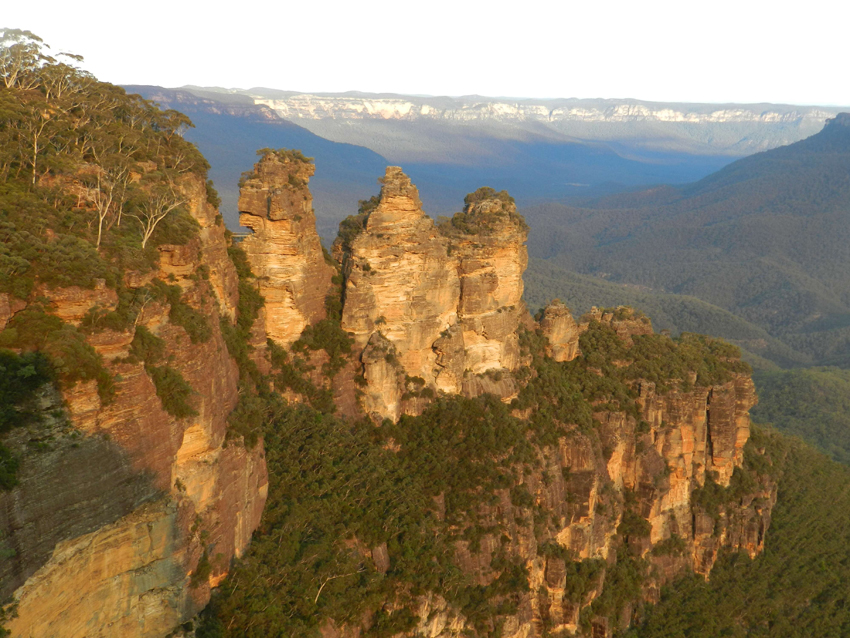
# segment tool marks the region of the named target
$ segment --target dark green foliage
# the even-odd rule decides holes
[[[496,224],[508,221],[524,232],[528,232],[528,226],[522,216],[516,212],[514,199],[505,191],[497,192],[489,187],[483,187],[466,196],[464,200],[465,205],[463,212],[456,213],[450,219],[440,218],[438,225],[443,234],[449,236],[460,234],[465,235],[485,235],[490,234],[494,231]],[[495,199],[501,202],[505,209],[498,212],[483,212],[472,209],[476,204],[489,199]]]
[[[466,615],[484,635],[495,628],[497,615],[516,612],[516,595],[528,588],[526,567],[500,555],[492,563],[499,576],[488,587],[474,585],[455,568],[447,525],[434,516],[433,490],[426,475],[412,471],[408,459],[379,444],[384,435],[369,422],[344,422],[306,407],[286,408],[280,401],[270,397],[271,414],[264,435],[270,478],[269,501],[260,527],[246,556],[238,563],[204,615],[203,630],[220,636],[315,635],[322,619],[329,617],[338,622],[359,622],[365,612],[374,613],[370,637],[386,636],[411,626],[414,619],[407,605],[415,605],[415,597],[430,591],[441,594]],[[359,546],[370,548],[386,543],[391,565],[384,576],[345,538],[356,539]],[[402,605],[390,614],[382,610],[390,599]],[[422,455],[421,464],[434,463]]]
[[[243,382],[240,386],[239,400],[235,408],[228,417],[228,437],[241,437],[246,448],[251,449],[256,445],[270,415],[269,400],[265,395],[259,397],[253,393],[248,385]]]
[[[594,306],[632,306],[650,316],[656,331],[668,330],[675,336],[684,332],[707,334],[733,342],[744,350],[744,358],[756,367],[764,369],[805,364],[809,358],[771,335],[763,328],[722,308],[695,297],[610,282],[602,278],[579,274],[557,266],[550,261],[531,258],[524,278],[525,288],[524,299],[531,309],[541,308],[547,304],[553,295],[558,297],[578,316],[587,312]]]
[[[206,180],[206,192],[207,202],[217,209],[221,206],[221,199],[218,193],[215,188],[212,180]]]
[[[835,460],[850,465],[850,372],[834,368],[815,368],[806,370],[795,370],[757,374],[754,378],[760,402],[751,412],[757,422],[770,423],[778,429],[793,435],[799,436],[827,453]]]
[[[661,391],[677,385],[683,390],[691,389],[689,377],[695,376],[695,385],[705,387],[729,381],[734,373],[748,374],[752,371],[747,364],[741,361],[739,348],[722,341],[701,335],[684,333],[676,339],[657,334],[633,336],[633,346],[627,348],[610,327],[601,323],[592,327],[579,338],[581,350],[589,353],[586,358],[589,365],[601,369],[606,377],[618,377],[629,380],[641,379],[655,383]],[[624,361],[629,362],[627,366],[621,366]]]
[[[107,311],[97,306],[91,308],[82,321],[81,326],[84,332],[98,332],[107,329],[120,332],[130,330],[144,305],[151,299],[156,298],[157,294],[150,285],[135,289],[131,289],[120,286],[118,290],[118,304],[114,311]]]
[[[165,341],[152,333],[144,326],[138,326],[135,331],[134,337],[131,343],[130,352],[132,356],[148,365],[152,365],[158,363],[163,357],[165,353]]]
[[[573,603],[580,604],[585,600],[586,595],[596,587],[605,570],[605,562],[601,559],[585,559],[580,561],[570,560],[565,563],[566,571],[565,598]]]
[[[623,513],[621,521],[617,529],[617,533],[624,538],[633,538],[648,537],[651,532],[651,525],[646,519],[630,509],[626,509]]]
[[[120,281],[119,270],[148,270],[157,263],[159,243],[182,244],[197,235],[197,224],[180,205],[158,223],[144,249],[138,215],[144,217],[144,209],[154,192],[172,189],[187,172],[204,179],[208,165],[199,152],[178,133],[192,123],[177,111],[164,111],[136,96],[126,95],[123,89],[98,81],[70,65],[50,63],[27,70],[32,89],[9,88],[0,93],[0,225],[0,289],[24,298],[37,280],[49,287],[77,285],[90,288],[100,278],[113,288]],[[63,83],[65,91],[54,90]],[[141,179],[129,179],[133,172]],[[171,201],[181,201],[176,193]]]
[[[13,488],[18,484],[17,473],[20,464],[20,460],[9,448],[4,445],[0,444],[0,489],[9,490]]]
[[[317,387],[307,375],[311,368],[305,360],[298,356],[289,357],[283,349],[270,339],[268,343],[271,361],[275,372],[274,380],[278,387],[287,388],[305,397],[313,408],[324,414],[331,414],[337,410],[333,400],[333,393],[331,389]]]
[[[193,572],[190,581],[190,587],[194,589],[207,582],[212,570],[212,565],[209,559],[207,548],[205,548]]]
[[[471,206],[487,199],[497,199],[505,204],[515,204],[514,198],[509,195],[507,191],[503,190],[499,192],[490,187],[480,187],[475,191],[466,195],[464,199],[465,210]]]
[[[280,158],[280,159],[298,163],[312,163],[314,158],[305,156],[300,150],[283,148],[277,149],[263,148],[256,151],[256,155],[263,157],[270,154],[273,154]]]
[[[356,237],[360,235],[365,229],[369,215],[377,208],[380,202],[380,196],[373,196],[367,200],[359,200],[358,214],[348,216],[340,222],[337,236],[333,245],[341,247],[343,253],[348,253],[351,249],[352,243]]]
[[[237,320],[234,326],[223,316],[220,321],[220,328],[229,353],[237,362],[240,375],[239,398],[237,405],[228,418],[228,439],[239,437],[247,448],[253,448],[261,436],[267,420],[269,410],[265,387],[267,384],[251,356],[250,338],[254,323],[265,301],[259,292],[245,252],[235,243],[228,248],[228,253],[236,269],[239,280],[239,300],[237,306]]]
[[[17,348],[27,351],[40,351],[49,356],[58,379],[67,387],[71,387],[78,381],[96,380],[101,401],[108,403],[114,397],[114,381],[104,366],[101,356],[86,342],[84,335],[75,328],[53,315],[47,314],[41,306],[33,304],[15,315],[0,336],[0,348]]]
[[[402,416],[397,424],[383,426],[378,433],[400,445],[399,457],[406,467],[424,480],[430,497],[445,494],[445,517],[450,524],[462,526],[467,523],[478,524],[477,503],[484,502],[498,489],[514,488],[511,494],[524,503],[531,498],[526,489],[518,486],[514,468],[517,464],[530,463],[534,458],[534,452],[525,435],[527,424],[510,415],[510,409],[495,397],[486,395],[475,399],[457,397],[436,400],[420,417]]]
[[[164,410],[177,418],[182,418],[198,415],[191,405],[190,399],[194,391],[179,371],[167,365],[157,365],[165,356],[165,342],[143,326],[137,326],[130,350],[131,357],[144,362],[146,371],[152,379]]]
[[[299,338],[291,347],[294,352],[303,352],[307,350],[323,350],[329,355],[330,359],[324,366],[323,370],[325,378],[332,379],[345,363],[345,356],[351,353],[353,339],[341,328],[342,306],[340,286],[335,286],[334,290],[325,298],[326,317],[315,324],[306,327]]]
[[[764,553],[752,561],[744,554],[723,554],[707,580],[693,576],[679,580],[663,591],[661,603],[647,610],[643,623],[626,635],[635,638],[715,638],[721,636],[756,638],[829,638],[850,635],[850,563],[847,552],[850,541],[850,471],[800,442],[772,431],[756,429],[753,437],[758,446],[766,449],[765,459],[771,459],[771,471],[779,480],[779,494],[765,542]]]
[[[589,609],[584,609],[582,615],[583,625],[585,625],[591,614],[603,616],[613,620],[615,624],[621,616],[623,609],[628,605],[640,600],[642,586],[648,570],[648,562],[633,555],[626,546],[620,546],[617,551],[615,563],[606,569],[604,579],[604,586],[601,594],[594,600]]]
[[[289,409],[276,402],[273,416],[265,432],[265,448],[270,477],[269,499],[262,522],[248,553],[236,566],[207,611],[203,627],[225,627],[224,636],[315,635],[321,618],[330,617],[340,622],[359,621],[364,610],[378,609],[394,595],[400,582],[413,587],[409,595],[438,590],[450,595],[464,582],[451,560],[451,551],[429,530],[437,523],[430,513],[430,503],[419,483],[392,452],[373,442],[374,426],[369,423],[345,423],[305,407]],[[356,538],[368,548],[387,542],[392,566],[384,577],[355,550],[343,543],[345,537]],[[406,613],[396,618],[377,618],[380,628],[406,621]]]
[[[689,378],[696,371],[696,384],[705,386],[729,380],[733,374],[748,372],[748,366],[736,358],[737,349],[720,341],[701,336],[686,334],[675,340],[663,335],[640,335],[633,337],[633,346],[627,347],[610,326],[594,321],[580,337],[582,356],[571,362],[560,363],[543,356],[544,339],[540,334],[528,331],[520,332],[520,342],[524,352],[532,355],[534,372],[521,390],[514,406],[520,409],[533,409],[529,419],[535,442],[542,445],[553,445],[574,426],[588,433],[593,429],[593,411],[621,411],[639,420],[640,411],[635,401],[637,394],[634,385],[637,380],[655,381],[659,392],[691,389]]]
[[[182,291],[179,285],[169,285],[157,280],[153,285],[157,295],[164,299],[170,306],[169,319],[171,323],[183,327],[189,336],[192,343],[202,343],[208,341],[212,335],[212,330],[205,314],[194,309],[182,299]]]
[[[257,289],[255,278],[248,263],[245,251],[239,246],[235,244],[228,247],[228,254],[235,266],[239,280],[239,301],[237,307],[237,327],[243,340],[247,340],[260,309],[264,306],[264,300]]]
[[[71,235],[60,235],[50,240],[45,234],[48,222],[58,216],[54,209],[34,194],[16,190],[16,185],[0,183],[0,292],[7,292],[21,299],[27,298],[38,281],[52,288],[54,287],[78,286],[92,289],[99,278],[114,286],[117,277],[114,268],[100,257],[92,244],[82,238]]]
[[[682,556],[687,548],[687,543],[683,538],[676,534],[672,534],[670,537],[654,545],[652,549],[652,556]]]
[[[616,620],[629,603],[639,599],[647,568],[623,543],[614,566],[599,560],[574,561],[570,552],[551,540],[550,518],[526,486],[525,474],[540,468],[540,455],[579,426],[601,450],[592,413],[610,408],[638,416],[633,383],[639,374],[675,370],[701,355],[709,361],[699,381],[723,380],[738,371],[734,350],[707,339],[686,336],[676,342],[664,336],[626,348],[611,329],[595,322],[586,333],[583,358],[564,364],[543,357],[545,341],[539,333],[523,332],[522,349],[534,359],[524,378],[527,383],[515,405],[507,406],[495,397],[439,397],[418,417],[402,416],[398,423],[348,422],[320,412],[333,410],[331,393],[312,384],[306,355],[311,348],[334,350],[336,330],[308,330],[292,353],[268,342],[276,388],[289,387],[306,398],[310,406],[287,407],[275,393],[245,392],[231,419],[231,431],[246,438],[263,434],[271,483],[266,512],[250,549],[207,610],[199,636],[313,635],[324,618],[358,624],[366,613],[372,614],[371,636],[383,636],[410,627],[413,597],[436,591],[469,620],[478,635],[498,635],[500,615],[516,612],[520,595],[528,589],[528,573],[502,547],[491,559],[498,576],[487,586],[474,585],[454,565],[454,542],[465,541],[471,552],[479,551],[484,535],[505,535],[506,524],[534,526],[541,555],[566,560],[568,600],[583,601],[606,573],[606,589],[592,611]],[[481,517],[481,506],[497,506],[505,491],[522,513],[510,521]],[[648,522],[627,508],[620,536],[643,538],[648,532]],[[362,548],[375,548],[386,542],[391,566],[386,574],[377,573]],[[406,377],[405,386],[411,396],[424,393],[422,378]],[[328,322],[339,321],[338,297],[328,297]],[[618,514],[620,506],[602,489],[602,506]],[[533,408],[530,423],[512,416],[513,409]],[[389,601],[395,606],[391,615],[383,609]]]
[[[198,415],[197,411],[192,407],[190,399],[195,392],[177,370],[167,365],[145,367],[155,386],[157,395],[160,399],[164,410],[176,418],[184,418]]]
[[[778,364],[835,365],[846,367],[850,361],[850,262],[846,248],[850,240],[846,218],[850,202],[850,126],[837,119],[806,140],[743,158],[695,184],[622,194],[587,203],[583,209],[547,204],[524,212],[533,225],[532,252],[567,270],[641,287],[641,291],[667,291],[697,298],[729,313],[749,327],[746,332],[765,331],[774,343],[759,343],[757,338],[749,337],[752,347]],[[710,329],[707,324],[682,328],[731,337]],[[679,307],[685,321],[689,310]],[[716,314],[711,321],[724,318]]]
[[[22,425],[32,422],[37,418],[37,411],[34,402],[37,390],[53,380],[53,370],[48,360],[43,354],[35,352],[25,353],[19,355],[7,350],[0,350],[0,434],[8,432],[13,426]]]

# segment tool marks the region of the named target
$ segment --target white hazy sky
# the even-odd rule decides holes
[[[0,26],[27,29],[42,37],[55,51],[66,50],[85,56],[85,67],[101,79],[119,84],[152,84],[173,87],[188,84],[245,88],[260,86],[308,92],[352,90],[440,95],[480,94],[489,96],[638,98],[647,100],[701,102],[767,102],[801,104],[850,105],[850,82],[846,81],[847,32],[850,4],[836,0],[716,0],[705,2],[658,0],[555,1],[403,0],[291,0],[214,3],[177,0],[28,0],[0,0]]]

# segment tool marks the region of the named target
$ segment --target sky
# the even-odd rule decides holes
[[[118,84],[189,85],[247,88],[258,86],[305,92],[365,91],[431,95],[470,95],[528,97],[631,98],[659,101],[850,105],[850,84],[845,77],[846,35],[850,5],[841,1],[733,0],[698,2],[659,0],[554,1],[404,0],[286,0],[219,3],[176,0],[148,0],[141,2],[86,0],[1,1],[0,26],[31,30],[55,50],[84,55],[84,67],[100,79]]]

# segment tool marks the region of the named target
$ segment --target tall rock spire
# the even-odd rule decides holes
[[[259,282],[260,291],[265,299],[265,325],[268,336],[280,345],[287,346],[296,340],[306,326],[325,317],[324,300],[330,289],[333,270],[325,261],[317,232],[308,181],[315,171],[314,165],[298,151],[275,151],[267,150],[248,177],[241,183],[239,203],[240,223],[254,231],[241,244],[247,254],[251,267]]]

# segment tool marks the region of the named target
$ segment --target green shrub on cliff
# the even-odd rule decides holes
[[[191,406],[191,398],[195,393],[191,386],[177,370],[167,365],[145,367],[155,386],[157,395],[160,399],[164,410],[176,418],[182,418],[197,416],[198,412]]]
[[[114,381],[104,366],[101,356],[86,341],[84,335],[73,326],[65,323],[58,317],[47,313],[41,305],[34,304],[15,314],[0,336],[0,348],[16,348],[28,352],[42,352],[48,356],[59,380],[65,387],[71,387],[79,381],[96,381],[101,401],[108,403],[114,395]]]

